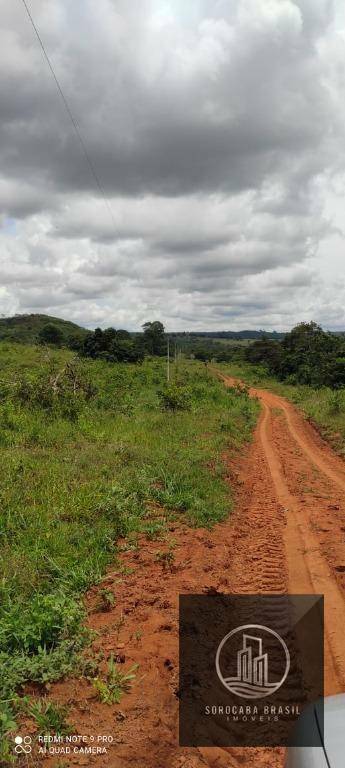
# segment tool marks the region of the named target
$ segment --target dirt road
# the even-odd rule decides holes
[[[54,686],[53,696],[72,705],[72,719],[79,734],[115,734],[116,741],[104,757],[71,758],[70,764],[96,765],[101,768],[226,768],[244,766],[259,768],[277,768],[283,765],[283,750],[246,749],[181,749],[177,745],[178,695],[178,646],[177,603],[179,593],[213,591],[241,593],[262,592],[323,593],[325,597],[326,642],[325,647],[325,672],[326,694],[345,691],[345,601],[345,465],[297,411],[281,397],[263,390],[251,390],[251,394],[261,399],[262,411],[252,444],[236,469],[229,463],[229,480],[238,489],[236,510],[230,520],[209,531],[172,526],[170,534],[175,541],[173,563],[161,559],[162,541],[148,541],[137,549],[123,554],[124,573],[109,574],[103,585],[113,590],[117,597],[116,607],[109,613],[91,613],[97,594],[96,588],[89,593],[90,625],[102,633],[94,645],[108,656],[113,650],[127,666],[137,662],[140,666],[132,692],[122,698],[120,706],[107,707],[96,700],[91,686],[84,681],[76,682],[71,696],[71,681]],[[225,385],[231,386],[234,381],[225,377]]]
[[[345,467],[343,462],[320,437],[313,427],[283,398],[264,390],[251,388],[250,395],[259,397],[263,410],[257,432],[257,438],[266,460],[277,502],[281,505],[284,517],[284,543],[287,585],[290,593],[308,593],[325,594],[325,693],[329,694],[345,691],[345,648],[344,644],[345,614],[344,590],[345,584],[345,522],[344,517]],[[234,380],[227,378],[225,383],[232,385]]]

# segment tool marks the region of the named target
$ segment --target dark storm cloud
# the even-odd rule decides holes
[[[110,201],[112,217],[101,199],[22,6],[6,0],[1,34],[0,209],[4,217],[17,219],[16,236],[3,224],[3,307],[53,307],[54,294],[76,320],[107,323],[113,312],[132,327],[141,321],[141,310],[164,314],[174,322],[204,311],[204,326],[231,315],[227,302],[242,300],[243,318],[284,317],[284,295],[276,292],[275,279],[295,292],[303,309],[305,283],[295,267],[314,257],[318,243],[328,232],[322,213],[327,175],[338,165],[343,115],[334,19],[338,4],[325,0],[203,0],[143,0],[140,4],[122,0],[77,1],[57,0],[31,0],[31,8],[102,185]],[[34,287],[23,296],[30,274]],[[88,317],[83,304],[90,299]],[[264,299],[256,294],[266,286]],[[122,298],[117,289],[121,279]],[[238,280],[244,281],[238,294]],[[273,303],[266,298],[272,291]]]
[[[147,15],[142,14],[133,27],[133,15],[123,12],[120,25],[116,4],[103,1],[100,5],[105,25],[108,19],[119,26],[118,37],[101,37],[102,27],[89,40],[95,15],[90,3],[85,3],[75,15],[76,22],[83,16],[82,32],[89,21],[88,37],[83,41],[76,30],[71,30],[69,13],[62,13],[57,28],[46,33],[61,81],[71,104],[104,187],[109,194],[136,195],[146,193],[174,195],[219,190],[234,192],[257,187],[270,173],[276,173],[297,156],[313,153],[330,125],[330,99],[310,37],[320,33],[320,10],[302,2],[262,3],[238,3],[238,18],[213,16],[218,3],[208,3],[209,17],[199,19],[195,27],[184,26],[179,19],[156,28],[153,21],[159,3],[145,3]],[[40,52],[25,19],[16,17],[16,46],[28,45],[28,72],[3,61],[2,79],[3,83],[1,145],[2,167],[8,176],[19,178],[31,172],[62,191],[93,190],[94,184],[67,119],[44,61],[38,61]],[[327,3],[323,5],[323,31],[327,22]],[[38,18],[41,4],[36,3]]]

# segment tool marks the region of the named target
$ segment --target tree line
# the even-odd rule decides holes
[[[339,388],[345,386],[345,336],[325,331],[315,322],[297,324],[288,334],[287,332],[281,342],[273,341],[264,337],[250,345],[245,352],[245,359],[251,363],[264,365],[267,371],[281,380],[294,384],[305,384],[314,387],[328,386],[334,388]]]
[[[39,343],[57,346],[66,346],[78,352],[80,356],[95,359],[101,359],[111,362],[129,362],[133,363],[142,362],[146,355],[161,356],[166,355],[166,338],[163,324],[159,321],[143,323],[143,334],[132,334],[126,330],[110,328],[103,330],[99,327],[82,337],[73,335],[65,336],[59,327],[51,323],[46,324],[38,334]]]
[[[315,387],[327,386],[337,388],[345,386],[345,336],[325,331],[315,322],[298,324],[280,340],[269,338],[265,335],[244,347],[227,345],[212,338],[196,339],[180,344],[185,355],[204,361],[212,360],[216,362],[239,362],[244,361],[264,366],[267,372],[281,380],[294,384],[305,384]],[[45,325],[38,335],[40,343],[61,346],[67,346],[76,351],[82,356],[114,362],[142,362],[146,355],[163,356],[167,353],[167,338],[163,324],[159,321],[143,323],[143,333],[131,333],[122,329],[108,328],[104,330],[97,328],[83,336],[65,336],[61,329],[52,323]],[[172,341],[177,341],[177,334],[172,334]]]

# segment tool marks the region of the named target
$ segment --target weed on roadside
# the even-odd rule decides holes
[[[114,593],[108,588],[100,589],[99,594],[100,602],[99,606],[101,611],[107,612],[112,610],[116,603],[116,599]]]
[[[175,556],[173,550],[169,549],[170,550],[157,552],[155,557],[156,561],[160,563],[162,566],[163,570],[173,569],[172,568],[175,560]]]
[[[123,694],[128,692],[131,688],[133,680],[135,679],[138,668],[137,664],[132,665],[127,672],[122,672],[115,663],[113,655],[111,655],[108,663],[108,667],[105,679],[102,679],[98,677],[92,680],[92,684],[97,693],[99,699],[102,703],[109,704],[116,704],[120,703]]]
[[[61,736],[70,734],[72,731],[72,727],[68,720],[69,708],[46,699],[37,699],[31,700],[27,707],[27,715],[34,720],[40,734],[55,734]]]

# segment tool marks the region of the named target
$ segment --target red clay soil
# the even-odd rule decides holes
[[[253,441],[236,469],[229,463],[229,481],[237,490],[236,509],[229,520],[210,531],[202,529],[194,530],[178,524],[171,527],[170,535],[175,541],[173,563],[156,556],[169,546],[161,541],[141,541],[138,549],[123,552],[122,564],[132,571],[109,573],[100,587],[92,589],[88,595],[89,625],[100,633],[94,644],[95,650],[103,650],[106,659],[113,652],[125,669],[137,662],[139,668],[131,691],[123,696],[120,705],[100,704],[91,685],[87,680],[67,681],[52,686],[51,697],[72,707],[70,717],[75,733],[91,736],[111,734],[115,739],[105,755],[41,759],[34,764],[49,766],[96,765],[100,768],[239,768],[282,768],[285,752],[280,749],[237,749],[179,748],[178,743],[178,593],[198,593],[215,590],[225,593],[323,593],[325,597],[325,682],[327,694],[345,691],[345,597],[345,466],[309,423],[283,398],[263,390],[251,390],[251,395],[260,398],[262,410]],[[105,587],[115,592],[117,605],[107,613],[93,612],[99,590]],[[225,385],[231,386],[234,381],[223,376]]]

